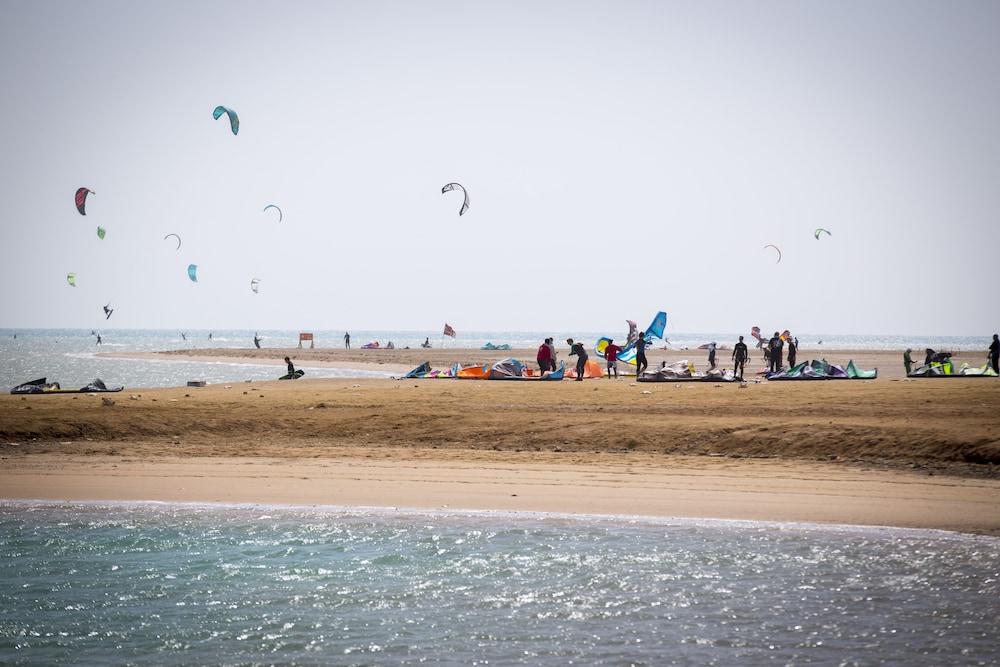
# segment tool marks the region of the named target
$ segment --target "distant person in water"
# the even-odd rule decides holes
[[[349,332],[345,332],[344,339],[345,349],[351,349],[350,340],[350,336]]]
[[[636,374],[637,378],[641,376],[648,366],[645,351],[648,343],[645,337],[645,332],[639,332],[635,345],[637,368]]]
[[[709,343],[708,354],[708,361],[710,366],[709,370],[714,370],[716,367],[716,352],[717,346],[715,342]]]
[[[429,341],[429,337],[427,337],[423,343],[422,342],[421,347],[427,349],[431,348],[431,345]]]
[[[739,336],[739,341],[734,347],[732,358],[734,365],[734,375],[742,379],[745,367],[745,363],[749,360],[748,349],[743,336]]]
[[[183,340],[185,341],[187,340],[186,335],[186,333],[182,332],[180,334]]]
[[[288,376],[293,376],[295,372],[295,368],[292,362],[288,356],[284,356],[284,360],[287,365],[287,370]]]
[[[213,336],[214,335],[210,332],[208,335],[208,340],[212,340]]]
[[[256,348],[259,349],[262,347],[260,345],[261,339],[256,331],[253,340],[253,342]]]
[[[614,344],[613,340],[609,340],[608,344],[605,348],[605,357],[607,364],[608,379],[611,379],[611,373],[614,372],[615,379],[618,379],[618,353],[621,352],[621,347]]]
[[[905,371],[907,376],[910,375],[913,363],[911,355],[912,355],[912,349],[907,348],[903,356],[903,360]]]
[[[100,334],[97,334],[96,339],[96,344],[98,345],[102,345],[102,338]]]
[[[581,382],[584,378],[584,374],[588,357],[587,353],[583,344],[574,342],[572,338],[566,340],[571,349],[569,356],[577,356],[576,369],[576,380]]]
[[[795,366],[796,362],[798,342],[797,338],[789,338],[787,358],[789,367],[791,368]]]
[[[990,364],[994,372],[1000,374],[1000,335],[994,334],[992,342],[989,348],[989,356]]]
[[[391,340],[387,342],[386,349],[395,349],[394,343]]]

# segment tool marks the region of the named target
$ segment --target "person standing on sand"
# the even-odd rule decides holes
[[[546,343],[550,350],[550,359],[549,364],[552,371],[556,370],[557,351],[552,337],[546,338]]]
[[[351,349],[350,340],[350,336],[349,332],[345,332],[344,339],[345,349]]]
[[[261,339],[256,331],[253,340],[253,342],[256,348],[259,349],[261,348],[260,343]]]
[[[715,342],[709,343],[708,361],[710,365],[710,370],[714,370],[716,367],[716,352],[717,346]]]
[[[638,337],[635,344],[637,369],[636,374],[637,378],[641,377],[648,366],[648,363],[645,354],[645,350],[647,345],[647,341],[645,338],[645,332],[639,332]]]
[[[734,347],[732,357],[734,364],[734,375],[742,379],[746,362],[749,360],[748,352],[748,348],[744,341],[744,337],[739,335],[739,341]]]
[[[775,332],[769,342],[770,356],[770,368],[771,372],[778,372],[781,370],[782,362],[782,351],[783,343],[778,332]]]
[[[584,378],[584,374],[588,357],[587,353],[582,343],[575,343],[573,339],[569,338],[566,342],[570,345],[571,350],[568,356],[577,356],[576,369],[576,381],[582,381]]]
[[[990,364],[994,372],[1000,374],[1000,335],[994,334],[992,342],[989,348],[989,354]]]
[[[615,379],[618,379],[618,371],[617,360],[618,362],[617,354],[621,351],[621,347],[614,345],[613,340],[609,340],[608,344],[605,349],[605,357],[607,364],[608,379],[611,379],[612,369],[614,372]]]
[[[550,370],[551,351],[548,345],[548,339],[546,339],[538,348],[536,358],[540,371],[540,375]]]
[[[911,356],[912,352],[912,348],[907,348],[903,356],[903,361],[906,375],[909,376],[910,375],[913,362]]]
[[[795,339],[790,338],[789,341],[787,358],[789,367],[792,368],[796,365],[796,360],[798,343],[797,338]]]

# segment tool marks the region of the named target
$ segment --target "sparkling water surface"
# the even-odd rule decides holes
[[[274,379],[284,373],[284,366],[227,361],[205,362],[173,358],[158,360],[140,360],[99,357],[98,352],[148,352],[183,349],[228,348],[251,348],[254,333],[260,334],[264,348],[294,348],[298,341],[298,331],[260,330],[186,331],[187,341],[175,330],[101,330],[103,344],[99,346],[89,329],[0,329],[0,389],[43,377],[59,382],[65,388],[78,388],[99,377],[110,385],[124,385],[128,388],[183,386],[190,380],[205,380],[212,384],[250,380]],[[391,331],[352,331],[352,345],[357,347],[376,339],[383,345],[391,340],[397,348],[417,347],[428,337],[434,347],[478,349],[488,342],[533,350],[547,337],[552,336],[558,341],[573,337],[590,345],[603,335],[625,335],[625,330],[618,332],[520,332],[513,331],[462,332],[454,339],[441,337],[440,332]],[[921,350],[927,347],[950,351],[983,350],[984,356],[991,336],[918,337],[914,336],[831,336],[800,334],[800,353],[805,356],[834,349]],[[389,371],[313,366],[298,363],[310,378],[388,377]],[[673,349],[693,348],[710,341],[734,343],[737,333],[667,333]],[[343,346],[343,331],[315,331],[317,348],[339,348]],[[274,360],[280,362],[281,355],[276,352]]]
[[[0,661],[6,664],[412,664],[427,662],[443,664],[852,665],[974,665],[1000,663],[1000,539],[932,531],[686,520],[656,521],[528,515],[142,503],[88,504],[5,502],[0,509]]]

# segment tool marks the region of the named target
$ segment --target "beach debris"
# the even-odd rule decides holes
[[[68,273],[66,277],[67,282],[71,286],[76,287],[76,274],[74,273]]]
[[[173,398],[169,399],[168,398],[169,402],[179,402],[179,399]]]
[[[225,390],[226,388],[227,390],[232,388],[232,385],[228,385],[224,386]]]
[[[462,191],[464,197],[462,206],[459,211],[460,216],[464,214],[469,208],[469,197],[465,187],[458,183],[452,182],[443,186],[441,190],[442,194],[459,189]]]
[[[740,389],[744,389],[748,388],[748,383],[746,382],[742,382],[738,385]]]
[[[191,397],[191,395],[189,394],[184,394],[184,397]]]
[[[175,250],[179,250],[181,246],[181,238],[178,234],[174,233],[170,233],[163,237],[163,240],[166,240],[171,237],[176,237],[177,243]]]
[[[194,381],[188,381],[187,384],[188,387],[205,387],[207,384],[207,382],[203,380],[198,380]]]
[[[86,215],[86,209],[85,211],[87,196],[91,194],[97,194],[85,187],[81,187],[77,189],[75,196],[75,204],[78,211],[81,215]]]
[[[195,264],[189,264],[187,269],[187,273],[189,278],[192,282],[198,282],[197,276],[197,272],[198,266]]]
[[[281,208],[274,204],[269,204],[263,208],[263,212],[265,212],[271,208],[275,209],[278,213],[279,217],[278,220],[280,223],[283,219],[283,214]]]
[[[767,244],[762,247],[765,249],[770,247],[774,249],[777,253],[777,259],[776,263],[780,263],[782,258],[782,254],[779,248],[772,244]]]
[[[237,113],[233,110],[221,105],[215,108],[213,112],[213,117],[216,121],[224,114],[228,115],[231,127],[232,133],[237,136],[239,129],[239,119]]]
[[[140,397],[136,395],[133,394],[129,396],[129,400],[133,400],[134,401],[140,400]]]
[[[260,280],[257,278],[253,278],[250,283],[251,290],[256,294],[259,293],[259,286]]]
[[[106,397],[102,397],[102,406],[108,407],[109,406],[113,406],[115,405],[115,401],[113,399]]]
[[[645,395],[653,394],[652,393],[652,391],[648,390],[643,390],[641,393]]]
[[[833,236],[832,235],[830,231],[823,228],[817,228],[814,232],[815,239],[818,241],[821,233],[825,233],[829,236]]]

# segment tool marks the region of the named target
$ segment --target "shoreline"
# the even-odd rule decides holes
[[[469,462],[447,457],[422,461],[397,451],[392,458],[375,460],[358,451],[339,458],[302,461],[242,458],[133,460],[111,456],[75,458],[46,455],[7,458],[1,476],[4,500],[82,502],[178,502],[336,507],[424,511],[436,510],[614,517],[624,520],[660,519],[744,521],[943,530],[961,533],[1000,536],[1000,482],[894,471],[866,471],[833,464],[792,463],[785,461],[725,461],[679,456],[651,465],[621,463],[597,465],[510,462],[501,460]]]

